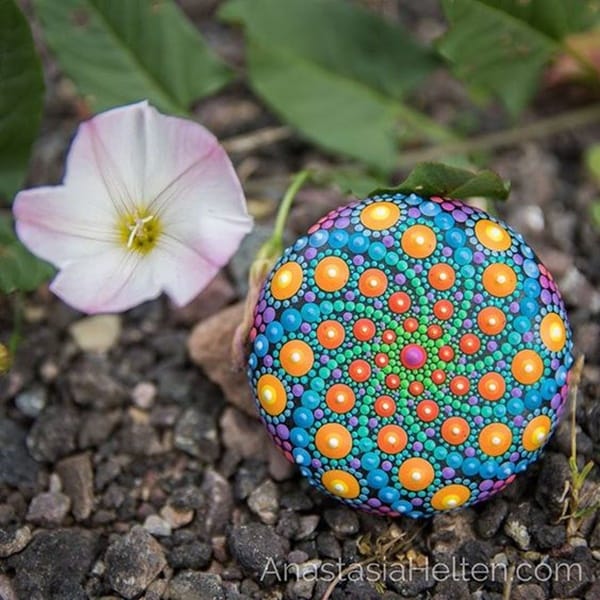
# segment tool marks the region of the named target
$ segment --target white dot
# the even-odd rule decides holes
[[[387,439],[390,444],[393,445],[397,443],[397,437],[393,435],[389,435]]]
[[[448,498],[445,503],[447,507],[452,508],[456,506],[457,504],[457,500],[454,498]]]
[[[301,353],[296,351],[297,352],[293,352],[290,356],[290,360],[294,363],[296,363],[300,362],[301,358],[302,358]]]
[[[271,403],[274,401],[275,395],[271,389],[267,388],[265,388],[262,392],[261,397],[265,403]]]
[[[286,270],[281,273],[278,279],[281,286],[287,286],[291,281],[292,277],[290,272]]]
[[[373,288],[377,287],[378,283],[377,279],[375,278],[373,278],[369,280],[369,286]]]
[[[496,277],[496,282],[500,284],[502,284],[506,283],[507,279],[508,278],[504,275],[501,274]]]
[[[340,442],[338,438],[336,437],[330,437],[327,443],[330,448],[334,449],[339,447]]]
[[[345,400],[345,396],[343,394],[339,394],[338,396],[337,394],[336,401],[338,403],[343,403]]]
[[[500,445],[502,441],[500,437],[498,436],[493,436],[491,439],[491,443],[496,446]]]
[[[460,434],[460,428],[458,427],[453,427],[452,430],[451,430],[454,435],[456,435]]]
[[[421,235],[419,235],[415,237],[415,243],[419,245],[423,245],[425,242],[425,237]]]
[[[414,471],[411,475],[411,478],[415,481],[420,481],[422,478],[422,473],[418,471]]]
[[[334,267],[329,267],[327,271],[328,276],[332,278],[336,276],[337,274],[337,269]]]
[[[345,487],[340,481],[339,483],[335,483],[333,486],[334,491],[341,493],[345,491]]]
[[[524,371],[528,373],[531,373],[534,369],[534,368],[533,364],[529,363],[526,363],[524,366]]]

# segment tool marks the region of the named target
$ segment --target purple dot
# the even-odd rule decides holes
[[[374,429],[378,424],[378,420],[375,418],[371,418],[370,420],[369,418],[368,424],[369,428]]]
[[[552,299],[551,294],[547,289],[545,289],[541,291],[540,297],[543,303],[547,305],[551,303]]]
[[[483,302],[483,298],[482,294],[478,293],[473,296],[473,302],[476,304],[480,304]]]
[[[311,260],[317,255],[317,249],[312,247],[310,247],[306,250],[305,255],[306,259]]]
[[[288,441],[284,441],[286,442],[283,442],[282,446],[284,450],[288,451],[288,452],[292,450],[292,446]]]
[[[311,329],[311,327],[309,323],[303,322],[301,325],[300,329],[302,333],[306,334],[310,333]]]
[[[442,204],[442,207],[445,211],[452,212],[455,206],[452,202],[446,201],[445,200]]]
[[[320,358],[320,360],[321,364],[325,365],[328,363],[329,359],[330,358],[326,355],[322,355]]]
[[[423,499],[418,497],[412,499],[411,502],[414,505],[412,506],[418,507],[422,505],[423,503]]]
[[[351,320],[352,318],[352,313],[348,312],[344,312],[342,316],[343,320],[347,322]]]
[[[406,278],[404,274],[400,273],[397,273],[394,278],[395,283],[402,285],[406,282]]]
[[[269,367],[271,367],[273,364],[273,358],[271,355],[267,355],[263,358],[263,362],[264,366]]]
[[[489,490],[493,488],[494,482],[491,480],[485,480],[480,483],[479,488],[480,490],[485,491]]]
[[[289,437],[289,431],[288,427],[283,424],[279,424],[276,428],[276,433],[279,438],[283,440],[287,440]]]
[[[356,469],[360,468],[361,464],[359,459],[353,458],[350,462],[350,466],[355,469]]]
[[[304,389],[302,385],[300,384],[295,384],[292,388],[292,393],[294,396],[299,397],[303,394]]]
[[[541,275],[539,281],[540,281],[540,285],[544,288],[548,288],[549,286],[549,282],[548,278],[544,275]]]
[[[267,426],[267,430],[271,436],[274,436],[276,434],[276,430],[274,425],[270,423]]]
[[[523,341],[527,343],[533,341],[534,337],[533,332],[529,331],[528,331],[523,334]]]
[[[324,414],[323,410],[319,408],[318,408],[313,412],[315,419],[319,420],[323,418]]]
[[[358,423],[358,418],[354,416],[350,418],[348,422],[351,427],[355,427]]]
[[[391,470],[393,466],[391,462],[387,460],[386,460],[382,462],[381,467],[384,471],[389,471]]]
[[[449,467],[445,467],[442,471],[442,475],[444,479],[450,479],[454,477],[455,473],[454,469],[453,469]]]
[[[263,315],[263,319],[265,323],[267,323],[272,322],[275,317],[275,311],[272,307],[268,307],[264,312]]]
[[[315,293],[311,291],[307,291],[304,297],[305,301],[308,302],[314,302],[316,298],[316,297]]]
[[[451,248],[449,247],[444,247],[442,250],[442,255],[446,257],[450,257],[451,256],[453,252]]]
[[[408,211],[408,216],[412,218],[418,218],[420,215],[421,214],[419,209],[415,207],[411,207]]]
[[[487,343],[487,348],[489,352],[492,352],[496,350],[498,346],[497,342],[493,340],[492,340]]]
[[[381,506],[381,501],[376,498],[371,498],[367,501],[370,506],[377,507]]]
[[[394,238],[391,236],[388,235],[383,238],[382,237],[382,242],[386,248],[391,248],[394,244]]]
[[[467,447],[464,452],[465,456],[470,457],[471,457],[475,456],[476,452],[475,448],[471,447]]]
[[[361,255],[356,255],[353,259],[353,263],[357,266],[359,266],[363,264],[364,262],[364,257]]]
[[[512,462],[517,462],[521,457],[520,453],[518,452],[513,452],[510,456],[509,460]]]
[[[452,216],[454,217],[456,221],[460,223],[464,223],[467,220],[468,216],[461,210],[457,210],[452,211]]]
[[[349,301],[353,301],[355,297],[354,291],[350,290],[345,293],[345,299]]]
[[[313,468],[318,469],[320,468],[322,464],[320,460],[318,459],[312,459],[311,463],[313,467]]]
[[[338,379],[342,377],[342,373],[341,369],[337,368],[332,371],[332,376],[334,379]]]
[[[473,254],[473,262],[476,264],[481,264],[485,261],[485,257],[483,253],[478,251]]]
[[[524,260],[523,256],[519,254],[515,254],[514,259],[515,264],[520,265],[522,265],[524,261]]]
[[[412,447],[415,452],[421,452],[423,449],[423,444],[420,442],[418,441],[414,443]]]
[[[514,425],[518,427],[521,427],[523,424],[524,423],[524,419],[522,415],[517,415],[513,420]]]

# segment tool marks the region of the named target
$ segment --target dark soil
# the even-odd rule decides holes
[[[178,311],[162,298],[115,317],[103,318],[95,326],[42,289],[26,298],[22,339],[12,371],[0,380],[0,598],[7,600],[75,600],[87,598],[204,599],[321,599],[337,570],[371,556],[377,540],[406,540],[388,560],[421,567],[403,578],[392,570],[380,578],[382,562],[371,579],[348,573],[331,594],[331,599],[367,599],[502,600],[507,593],[506,565],[559,565],[579,565],[570,575],[540,570],[528,581],[514,578],[510,598],[528,600],[556,598],[600,599],[600,518],[587,517],[573,536],[560,516],[565,482],[569,479],[570,425],[565,418],[540,461],[491,502],[419,522],[403,519],[393,521],[353,512],[310,488],[270,444],[249,403],[243,380],[230,379],[226,339],[211,337],[196,336],[196,352],[213,354],[202,369],[189,358],[189,333],[198,322],[225,332],[235,308],[224,315],[219,311],[243,298],[251,255],[266,235],[287,176],[310,160],[328,160],[296,136],[233,158],[259,223],[227,270],[190,306]],[[524,142],[488,157],[487,164],[514,184],[510,200],[497,211],[524,235],[556,277],[570,311],[577,352],[587,355],[577,406],[578,463],[600,459],[600,238],[586,214],[597,192],[586,179],[581,160],[583,149],[600,134],[591,128],[535,142]],[[46,184],[60,181],[64,155],[80,114],[70,86],[48,62],[48,94],[43,132],[36,146],[29,184]],[[198,118],[222,139],[277,123],[242,85],[234,85],[196,107]],[[468,108],[463,90],[444,73],[436,76],[417,101],[440,121],[458,120]],[[345,198],[310,186],[300,194],[288,229],[291,239]],[[211,16],[216,2],[187,2],[182,3],[218,49],[241,62],[240,38],[218,25]],[[422,2],[422,9],[412,8],[403,17],[424,38],[441,25],[432,2]],[[539,98],[527,119],[573,107],[575,93],[551,90]],[[0,299],[0,339],[7,340],[12,329],[11,300]],[[475,114],[481,131],[503,120],[497,106]],[[464,565],[467,575],[442,580],[443,568]],[[596,468],[586,484],[600,498],[600,477]],[[497,565],[495,577],[469,569],[474,564]]]

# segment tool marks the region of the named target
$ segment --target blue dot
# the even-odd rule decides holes
[[[311,462],[311,457],[309,453],[305,450],[301,448],[293,448],[292,455],[294,458],[295,463],[301,466],[309,466]],[[304,475],[309,477],[310,473],[309,472]]]
[[[529,461],[525,460],[523,460],[516,464],[516,472],[520,473],[525,471],[529,465]]]
[[[502,404],[496,404],[494,407],[494,415],[497,417],[501,417],[505,415],[506,413],[506,406]]]
[[[308,241],[308,240],[307,236],[303,236],[298,239],[294,244],[293,249],[297,252],[301,250],[307,245]]]
[[[442,230],[448,230],[454,225],[455,221],[451,214],[446,212],[441,212],[435,216],[434,221],[435,225]]]
[[[380,463],[380,459],[378,454],[373,452],[368,452],[363,455],[361,462],[363,468],[367,470],[371,470],[377,468]]]
[[[523,264],[523,269],[525,273],[528,277],[535,278],[539,277],[539,270],[537,264],[532,260],[525,260]]]
[[[322,246],[328,241],[329,235],[327,230],[321,229],[315,232],[310,236],[309,241],[311,246],[317,248]]]
[[[484,462],[481,466],[479,472],[482,478],[488,479],[494,477],[496,474],[498,467],[497,463],[492,460]]]
[[[445,239],[448,245],[454,248],[459,248],[463,246],[466,242],[466,234],[462,229],[454,228],[446,232]]]
[[[287,308],[281,315],[281,322],[284,328],[288,331],[296,331],[300,326],[302,322],[302,318],[300,312],[293,308]]]
[[[537,299],[541,293],[541,289],[540,285],[537,280],[533,279],[526,279],[523,284],[523,289],[526,296]]]
[[[465,247],[460,247],[454,252],[454,256],[456,263],[462,266],[471,263],[473,254],[469,248]]]
[[[431,217],[436,215],[440,212],[441,208],[440,208],[439,204],[429,201],[424,201],[420,207],[421,212],[425,215]]]
[[[255,339],[254,344],[254,349],[258,357],[263,357],[267,354],[269,347],[269,342],[266,336],[260,333]]]
[[[360,233],[354,233],[350,238],[348,242],[348,247],[352,252],[357,253],[364,253],[368,247],[370,242],[368,238],[364,235]]]
[[[318,407],[321,403],[321,398],[319,394],[312,390],[306,390],[302,395],[301,399],[302,405],[310,409],[314,409]]]
[[[255,369],[258,363],[258,361],[257,357],[255,353],[251,353],[248,360],[248,365],[251,370]]]
[[[347,244],[349,236],[345,230],[335,229],[330,233],[329,240],[329,244],[332,248],[337,249],[344,247]]]
[[[568,373],[567,369],[563,366],[560,366],[556,372],[555,378],[557,383],[559,386],[563,386],[567,381],[567,373]]]
[[[270,342],[278,342],[283,337],[284,331],[282,325],[277,321],[272,321],[267,325],[266,330],[266,336]]]
[[[301,311],[301,315],[304,320],[310,323],[317,322],[320,318],[320,310],[318,305],[314,303],[307,303],[302,306]]]
[[[386,256],[387,250],[384,244],[380,242],[374,242],[369,245],[368,253],[369,257],[374,260],[381,260]]]
[[[513,474],[514,470],[514,466],[511,462],[506,462],[501,464],[498,468],[497,476],[501,479],[505,479],[509,477]]]
[[[311,426],[314,422],[314,418],[311,410],[305,407],[299,407],[294,410],[293,417],[294,423],[299,427],[307,428]]]
[[[530,298],[524,298],[520,303],[520,309],[522,314],[527,317],[531,317],[535,316],[538,312],[538,303]]]
[[[514,397],[510,399],[507,404],[507,409],[510,414],[514,416],[518,415],[522,413],[524,409],[524,402],[519,398]]]
[[[358,443],[359,449],[363,452],[368,452],[374,447],[375,443],[369,438],[362,438]]]
[[[480,462],[477,458],[471,457],[472,458],[467,458],[463,461],[462,466],[462,470],[464,474],[468,476],[472,476],[478,473],[480,466]]]
[[[389,478],[386,472],[380,469],[373,469],[367,476],[367,481],[370,486],[375,489],[379,489],[383,487],[388,484]]]
[[[398,490],[394,488],[390,487],[384,487],[378,492],[378,496],[381,501],[391,505],[399,500],[400,494]]]
[[[296,427],[291,429],[290,434],[290,441],[294,447],[305,447],[309,444],[310,440],[310,436],[306,430],[300,427]]]
[[[550,400],[557,393],[558,387],[554,379],[545,379],[542,384],[542,397],[547,400]]]
[[[514,320],[513,325],[515,330],[520,333],[525,333],[531,329],[531,321],[527,318],[523,316],[519,316]]]
[[[529,410],[533,410],[537,408],[541,405],[542,397],[538,390],[530,390],[525,396],[525,405]]]
[[[463,457],[460,453],[456,452],[452,452],[447,455],[446,462],[451,468],[456,469],[460,467],[463,461]]]
[[[437,446],[434,450],[434,456],[439,460],[444,460],[449,452],[442,446]]]
[[[412,505],[409,501],[402,500],[395,502],[392,506],[393,510],[400,513],[405,514],[412,510]]]

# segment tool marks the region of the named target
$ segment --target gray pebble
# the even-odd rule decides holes
[[[278,521],[279,505],[278,488],[272,480],[267,479],[250,494],[247,501],[249,509],[258,516],[262,522],[268,525],[273,525]]]
[[[219,457],[220,451],[216,420],[214,416],[201,412],[197,407],[190,407],[181,415],[176,424],[174,434],[174,441],[175,447],[193,456],[209,462],[213,462]]]
[[[19,393],[15,399],[15,404],[19,411],[26,416],[36,419],[45,407],[47,402],[47,397],[46,388],[36,385]]]
[[[223,588],[221,577],[217,574],[189,571],[185,571],[175,576],[170,582],[168,587],[167,596],[168,600],[197,600],[201,599],[220,600],[225,600],[225,594]]]
[[[70,498],[61,492],[45,492],[35,496],[30,503],[26,518],[30,522],[44,526],[53,526],[60,525],[65,518],[71,506]]]
[[[359,521],[356,512],[341,506],[340,508],[328,509],[324,511],[324,519],[338,537],[342,538],[350,536],[358,532],[359,530]]]
[[[28,526],[20,527],[13,526],[5,529],[0,529],[0,557],[5,558],[22,551],[31,540],[32,536],[30,528]]]

